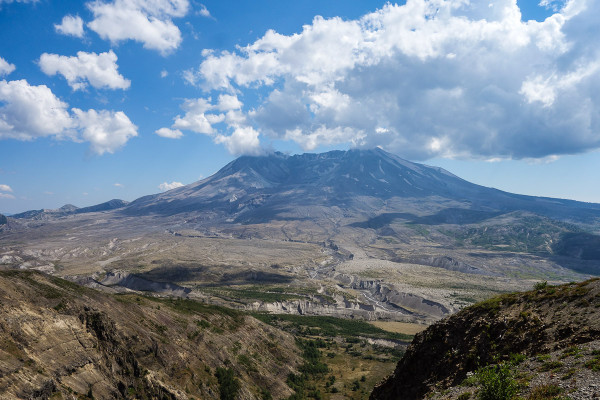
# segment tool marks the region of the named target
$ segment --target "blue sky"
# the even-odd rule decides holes
[[[600,202],[600,186],[596,177],[600,167],[600,34],[599,3],[589,0],[527,2],[510,0],[413,0],[399,4],[376,1],[293,1],[100,0],[94,1],[0,0],[0,213],[15,213],[30,209],[61,207],[68,202],[83,207],[116,198],[128,200],[207,177],[240,154],[260,154],[274,150],[295,153],[378,146],[410,160],[441,166],[469,181],[518,193]]]

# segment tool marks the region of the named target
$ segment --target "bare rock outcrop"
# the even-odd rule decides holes
[[[213,373],[217,367],[231,368],[240,382],[239,399],[256,399],[264,388],[277,398],[288,397],[293,393],[284,381],[301,361],[295,349],[293,337],[234,310],[183,299],[158,299],[136,295],[110,295],[34,271],[0,270],[0,399],[94,398],[111,399],[187,399],[192,398],[219,399],[219,388]],[[261,354],[261,362],[239,362],[239,354]]]

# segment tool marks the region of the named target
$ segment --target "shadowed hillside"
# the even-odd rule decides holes
[[[509,294],[493,298],[465,309],[456,314],[433,325],[417,335],[390,377],[375,388],[371,396],[371,400],[396,399],[408,400],[425,398],[446,399],[463,399],[476,398],[475,394],[486,390],[486,377],[492,376],[497,382],[514,383],[514,394],[521,393],[525,396],[534,396],[538,387],[555,387],[556,394],[572,392],[573,399],[588,399],[589,382],[599,379],[600,360],[600,280],[590,280],[580,283],[557,286],[537,285],[537,289],[530,292]],[[555,398],[551,397],[525,397],[533,399]],[[488,397],[509,400],[510,397]],[[483,368],[489,365],[497,365],[490,369]],[[503,378],[500,371],[507,371]]]

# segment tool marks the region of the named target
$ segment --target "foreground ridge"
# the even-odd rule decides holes
[[[393,374],[375,388],[371,395],[372,400],[395,399],[414,400],[423,398],[468,399],[467,394],[482,388],[457,388],[466,378],[487,365],[528,359],[528,363],[523,364],[535,367],[535,374],[520,383],[522,394],[532,393],[538,390],[534,384],[556,387],[558,392],[572,392],[572,399],[587,398],[589,375],[597,382],[599,373],[591,371],[600,369],[598,354],[600,347],[600,280],[594,279],[583,282],[557,286],[536,285],[537,289],[529,292],[508,294],[490,299],[467,308],[431,326],[423,332],[416,335],[405,355],[399,362]],[[556,360],[551,364],[547,361],[558,356],[564,358],[575,353],[585,357],[572,368],[564,367],[565,363]],[[579,380],[569,383],[568,379],[578,373],[577,369],[583,370]],[[537,378],[543,372],[555,372],[547,377]]]

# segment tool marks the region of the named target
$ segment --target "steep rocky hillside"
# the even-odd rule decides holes
[[[109,399],[113,398],[146,399],[219,399],[223,386],[239,386],[238,399],[289,397],[293,393],[284,381],[300,362],[293,337],[253,318],[231,310],[187,300],[172,300],[129,295],[112,296],[79,286],[67,281],[32,271],[13,271],[0,271],[0,398],[64,399],[83,398]]]
[[[416,336],[393,374],[373,390],[371,399],[401,399],[406,400],[427,398],[452,399],[487,398],[477,397],[490,374],[496,382],[503,380],[514,385],[514,393],[533,399],[588,399],[600,393],[600,281],[595,280],[557,286],[539,284],[534,291],[504,295],[477,304],[435,324]],[[488,397],[502,399],[512,397]],[[506,375],[502,379],[500,371]]]

